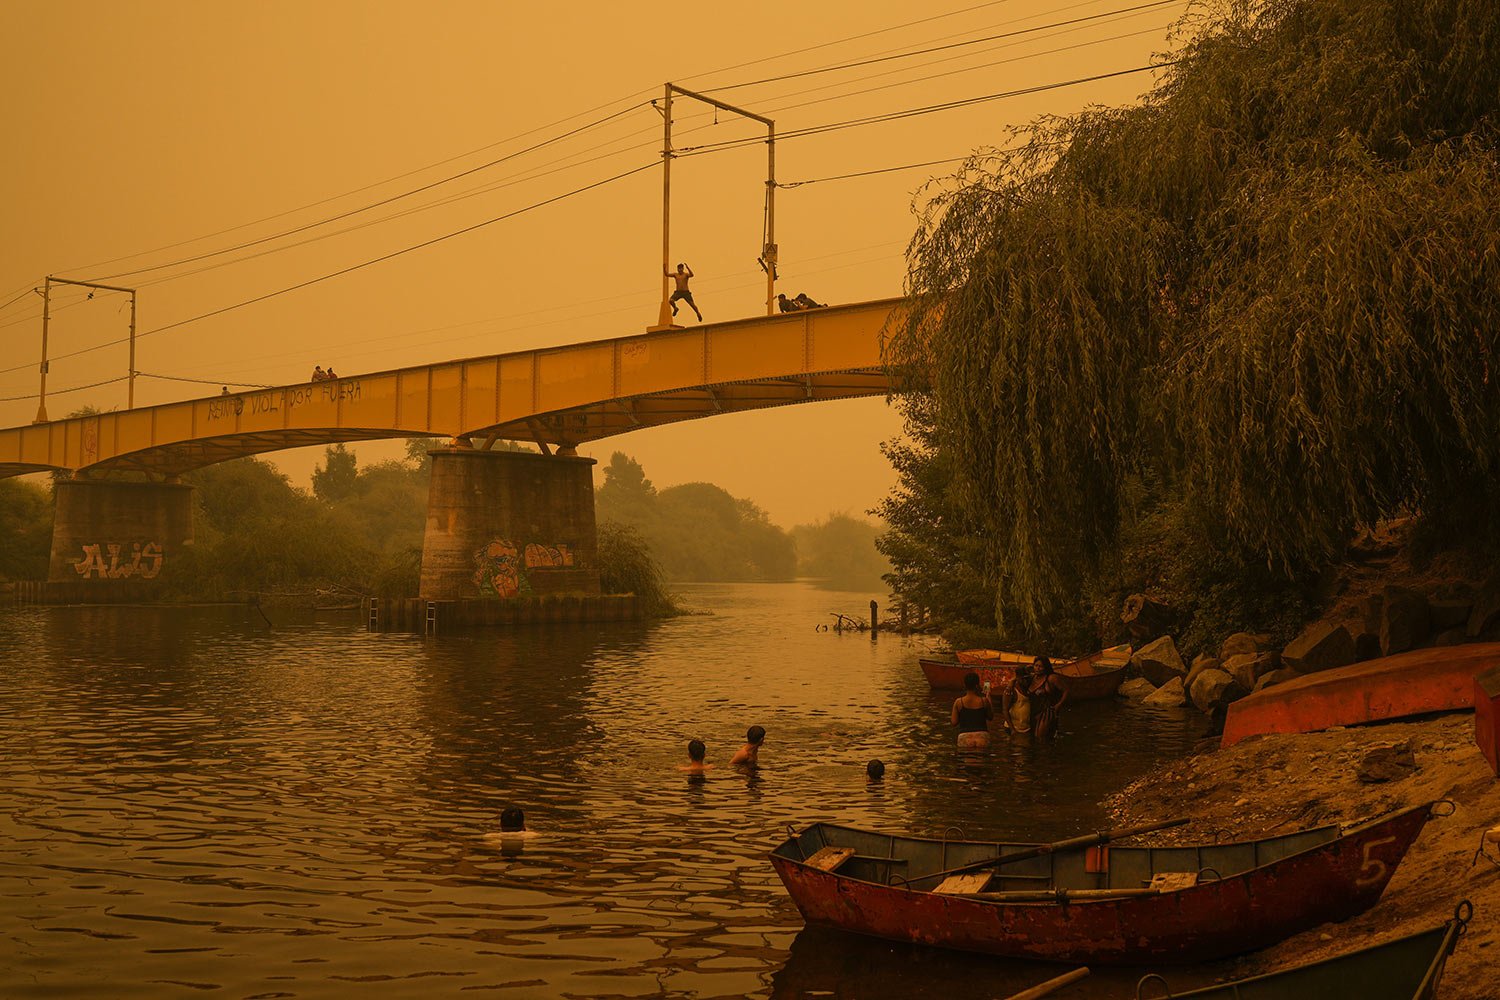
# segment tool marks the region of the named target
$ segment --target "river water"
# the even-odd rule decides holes
[[[825,820],[874,828],[994,839],[1056,839],[1099,827],[1101,797],[1191,744],[1199,719],[1120,703],[1085,703],[1065,711],[1060,740],[1045,746],[999,739],[987,754],[957,754],[947,718],[951,697],[930,693],[914,662],[928,640],[815,631],[831,611],[866,612],[870,595],[824,591],[803,584],[683,586],[686,603],[705,612],[650,625],[520,629],[434,639],[366,633],[352,615],[248,617],[243,609],[59,608],[0,611],[0,993],[7,997],[767,997],[1002,997],[1062,971],[806,930],[765,857],[790,825]],[[521,804],[535,833],[517,854],[490,839],[503,806]],[[750,778],[724,765],[752,723],[768,729],[759,772]],[[697,782],[678,771],[689,738],[705,739],[717,768]],[[876,756],[888,765],[884,783],[867,784],[863,764]]]

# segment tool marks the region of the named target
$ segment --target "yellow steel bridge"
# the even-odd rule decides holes
[[[60,469],[89,477],[129,471],[165,478],[228,459],[308,445],[398,437],[441,436],[486,449],[500,439],[523,439],[570,454],[578,444],[637,429],[717,414],[812,401],[886,394],[892,384],[881,360],[882,332],[901,299],[881,300],[535,350],[485,356],[0,429],[0,477]]]

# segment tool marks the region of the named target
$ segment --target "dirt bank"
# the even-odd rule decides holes
[[[1430,820],[1375,908],[1345,923],[1318,928],[1233,963],[1233,976],[1251,975],[1320,958],[1430,927],[1450,917],[1458,900],[1471,899],[1476,915],[1448,966],[1442,1000],[1492,1000],[1500,995],[1500,869],[1473,857],[1483,831],[1500,823],[1500,785],[1473,743],[1473,714],[1459,713],[1420,721],[1249,739],[1229,748],[1202,753],[1148,774],[1104,802],[1120,826],[1191,814],[1191,824],[1156,836],[1166,843],[1201,842],[1215,837],[1240,840],[1334,822],[1351,825],[1406,806],[1447,798],[1457,806],[1452,817]],[[1411,739],[1417,769],[1405,777],[1382,784],[1363,784],[1356,771],[1367,750]]]

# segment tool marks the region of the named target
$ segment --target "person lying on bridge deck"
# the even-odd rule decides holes
[[[667,276],[673,278],[676,284],[676,289],[671,295],[669,301],[673,315],[677,315],[678,309],[676,304],[679,299],[683,300],[692,308],[701,323],[704,318],[694,301],[692,293],[689,287],[689,281],[694,275],[691,269],[683,263],[678,263],[676,273],[667,272]]]
[[[802,309],[826,308],[826,304],[817,302],[804,293],[799,292],[797,296],[792,301]]]

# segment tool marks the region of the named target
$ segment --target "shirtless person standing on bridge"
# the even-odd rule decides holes
[[[694,276],[692,270],[683,263],[678,263],[676,273],[667,272],[667,276],[675,279],[676,289],[671,295],[669,301],[671,305],[672,314],[676,316],[678,309],[676,304],[679,299],[686,301],[696,314],[700,323],[703,319],[702,315],[695,303],[689,287],[689,280]]]

